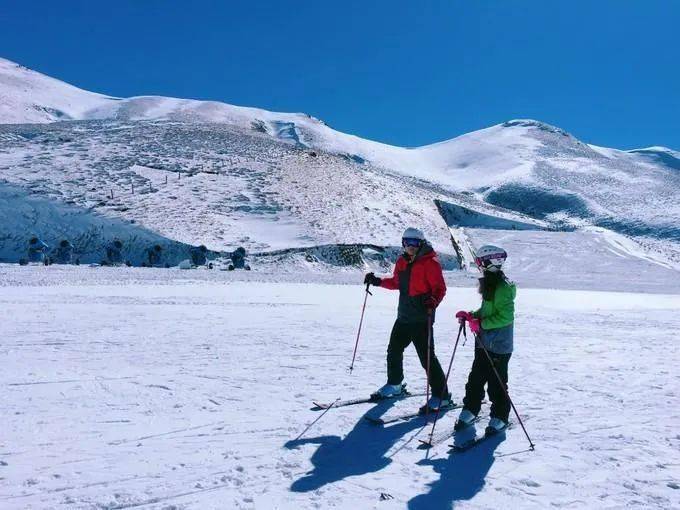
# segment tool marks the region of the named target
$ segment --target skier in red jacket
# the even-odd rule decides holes
[[[365,276],[364,283],[392,290],[400,290],[398,316],[393,327],[387,352],[387,366],[388,382],[373,395],[377,398],[389,398],[399,396],[404,392],[403,353],[407,346],[413,342],[423,368],[427,368],[428,334],[432,335],[432,326],[435,316],[435,310],[445,296],[446,288],[441,266],[435,252],[420,229],[409,228],[403,233],[402,244],[404,252],[397,260],[392,277],[380,278],[371,273]],[[451,397],[447,387],[444,373],[434,351],[434,339],[430,335],[430,386],[433,394],[427,405],[431,410],[450,405]]]

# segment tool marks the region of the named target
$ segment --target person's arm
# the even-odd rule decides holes
[[[430,288],[430,294],[434,301],[435,308],[439,305],[444,298],[446,293],[446,286],[441,265],[437,257],[433,257],[429,262],[426,268],[425,275],[426,280]]]
[[[390,277],[382,278],[381,281],[380,287],[385,288],[391,290],[395,290],[399,289],[399,274],[398,274],[401,270],[401,264],[402,260],[401,258],[397,260],[394,268],[393,275]]]

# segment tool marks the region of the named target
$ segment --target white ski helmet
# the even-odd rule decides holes
[[[491,245],[485,245],[478,249],[476,253],[475,262],[478,268],[483,271],[496,272],[500,270],[507,257],[507,252],[503,249],[499,247]]]
[[[402,236],[402,240],[407,238],[412,239],[418,239],[424,242],[425,238],[424,233],[419,229],[412,227],[408,227],[404,232]]]

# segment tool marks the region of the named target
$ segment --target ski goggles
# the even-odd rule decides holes
[[[493,260],[505,260],[506,256],[495,254],[493,255],[489,255],[475,258],[474,261],[478,268],[483,268],[496,267],[492,261]]]
[[[423,240],[416,238],[403,238],[402,241],[402,246],[405,247],[420,247],[422,244]]]

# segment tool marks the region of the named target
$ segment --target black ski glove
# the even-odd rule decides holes
[[[378,287],[381,285],[381,279],[377,277],[372,272],[365,275],[364,282],[365,285],[372,285]]]
[[[431,296],[426,296],[423,302],[425,307],[425,308],[429,310],[433,310],[437,308],[438,304],[435,298]]]
[[[431,296],[427,296],[423,301],[423,305],[425,305],[425,309],[428,311],[426,312],[432,314],[439,304],[436,299]]]

